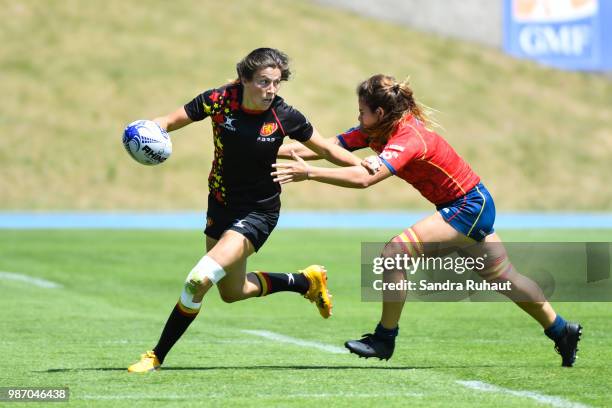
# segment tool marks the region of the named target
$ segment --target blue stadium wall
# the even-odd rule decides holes
[[[375,0],[309,0],[321,4],[350,10],[356,13],[409,26],[415,29],[475,42],[502,49],[513,56],[535,60],[541,63],[564,69],[612,72],[612,0]]]

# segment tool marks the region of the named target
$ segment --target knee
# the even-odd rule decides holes
[[[193,268],[187,277],[186,282],[190,283],[194,286],[199,286],[203,284],[209,285],[216,284],[226,275],[226,271],[213,259],[206,255],[193,267]]]
[[[198,303],[203,301],[202,300],[207,291],[212,287],[212,283],[205,279],[204,281],[193,285],[192,290],[188,291],[193,295],[193,301],[198,302]]]
[[[397,255],[401,255],[406,254],[412,258],[416,258],[424,253],[424,248],[422,242],[413,227],[408,228],[398,235],[392,238],[392,240],[387,243],[381,254],[384,257],[394,257]]]
[[[397,255],[401,255],[404,252],[400,244],[394,241],[391,241],[386,244],[381,253],[381,257],[386,258],[393,258]]]

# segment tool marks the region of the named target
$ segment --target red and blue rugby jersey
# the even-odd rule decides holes
[[[338,136],[343,147],[351,151],[368,147],[378,153],[380,158],[391,172],[409,183],[421,193],[427,200],[436,205],[452,201],[464,195],[480,181],[479,177],[471,168],[441,136],[434,132],[427,130],[419,120],[411,116],[403,121],[389,138],[386,144],[370,141],[368,137],[359,127],[353,128]]]

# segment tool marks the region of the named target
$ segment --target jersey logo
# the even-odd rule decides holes
[[[238,119],[234,118],[231,118],[227,116],[225,116],[224,119],[224,123],[220,124],[220,126],[225,128],[231,131],[236,131],[236,129],[233,124],[234,121]]]
[[[266,137],[258,136],[257,141],[260,142],[276,142],[277,138],[271,137]]]
[[[246,225],[244,224],[246,220],[245,219],[241,219],[239,220],[233,224],[233,226],[241,228],[246,228]]]
[[[273,122],[269,122],[263,124],[260,130],[260,135],[264,137],[270,136],[272,134],[278,129],[278,127],[277,123]]]
[[[399,155],[397,152],[393,151],[385,150],[380,155],[383,159],[388,160],[394,159],[400,156]]]

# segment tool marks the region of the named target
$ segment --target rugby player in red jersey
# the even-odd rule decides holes
[[[378,154],[365,159],[361,166],[338,168],[321,168],[308,165],[304,160],[318,159],[319,155],[298,143],[284,145],[279,152],[279,158],[294,158],[293,162],[276,164],[275,181],[282,183],[310,180],[350,188],[366,188],[394,175],[407,181],[437,208],[435,213],[421,220],[392,239],[385,247],[382,256],[391,258],[406,253],[412,257],[435,256],[457,250],[470,256],[485,256],[484,268],[478,272],[482,278],[491,283],[510,283],[511,291],[503,293],[537,321],[544,329],[545,334],[555,342],[555,348],[562,358],[562,366],[573,366],[582,329],[579,324],[567,322],[555,312],[537,284],[517,272],[509,261],[501,240],[494,231],[495,208],[493,200],[480,178],[442,137],[428,128],[428,119],[422,107],[415,102],[412,91],[407,83],[399,83],[391,76],[375,75],[360,84],[357,89],[359,108],[359,126],[338,136],[334,142],[351,151],[368,147]],[[398,293],[384,293],[381,319],[373,333],[365,335],[362,339],[348,341],[344,344],[350,351],[360,356],[388,359],[392,356],[399,329],[398,325],[406,294],[405,290]],[[383,273],[383,283],[401,283],[405,278],[405,271],[390,268]]]
[[[215,283],[224,302],[233,302],[283,291],[297,292],[315,304],[323,318],[331,316],[332,304],[327,288],[326,270],[322,266],[312,265],[297,273],[246,272],[247,258],[260,249],[275,227],[279,216],[281,188],[270,175],[278,150],[287,136],[302,143],[317,154],[339,165],[359,165],[361,159],[320,136],[303,114],[288,104],[277,94],[281,83],[289,79],[290,73],[287,56],[279,50],[268,48],[258,48],[250,53],[237,64],[238,79],[231,83],[202,93],[170,114],[153,119],[165,130],[174,131],[194,122],[210,117],[212,121],[214,144],[214,158],[208,181],[209,187],[207,222],[205,230],[207,252],[187,276],[183,290],[165,325],[160,338],[154,349],[142,355],[140,361],[128,367],[128,372],[147,372],[159,369],[167,354],[199,313],[204,295]]]

